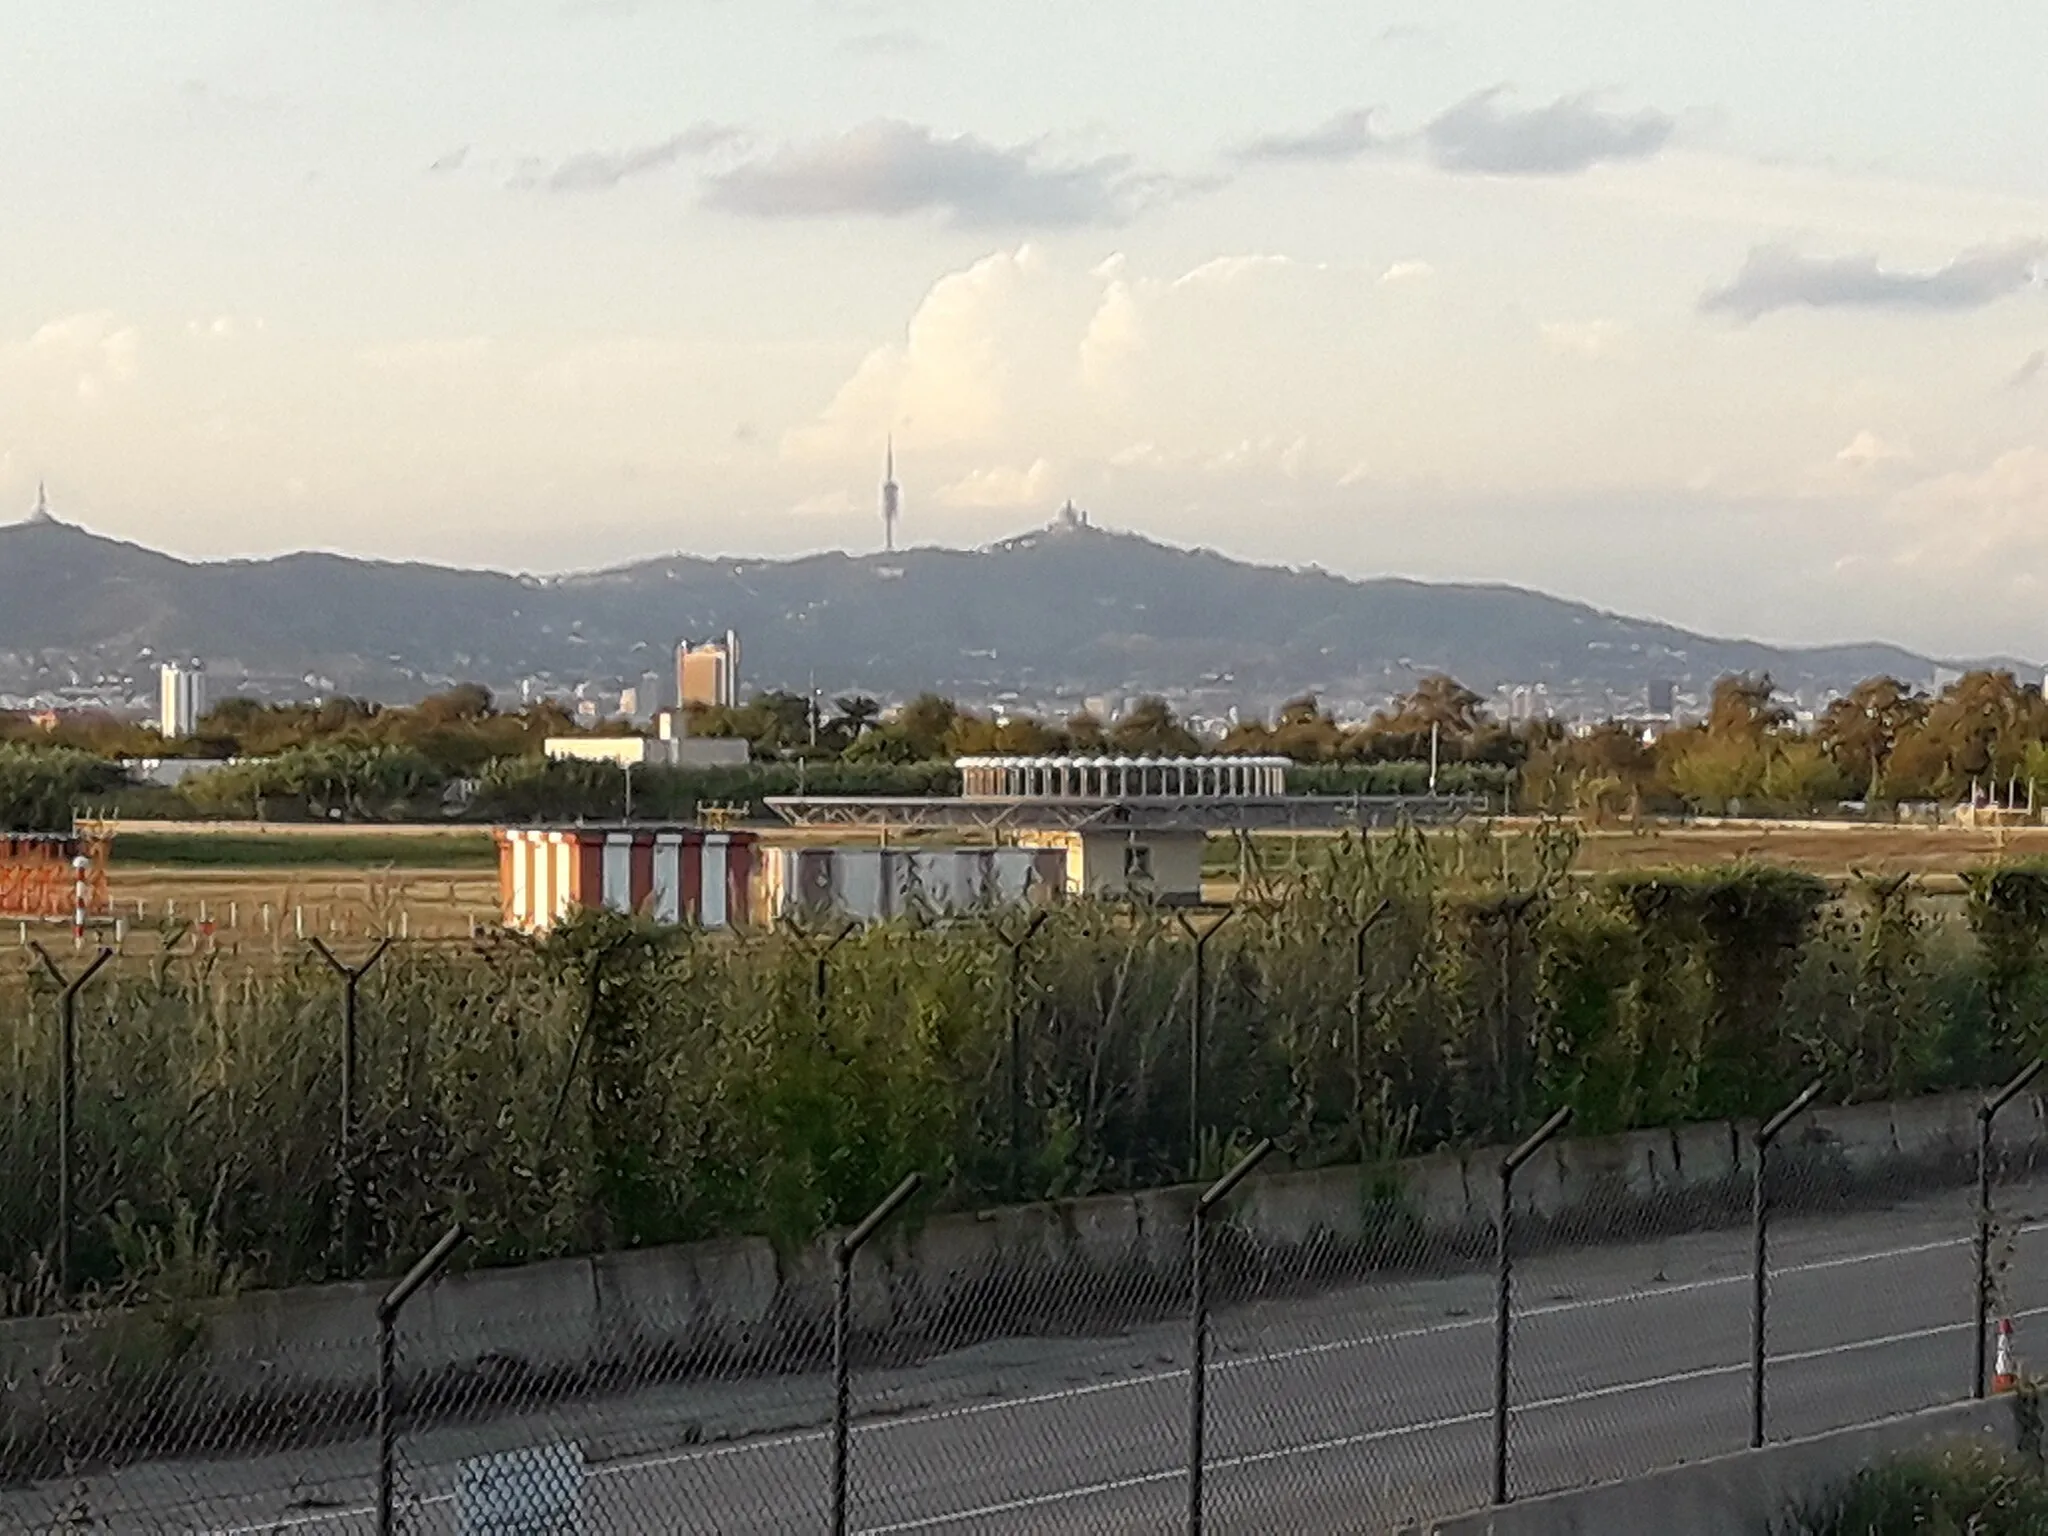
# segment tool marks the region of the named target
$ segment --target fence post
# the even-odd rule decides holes
[[[1977,1400],[1986,1397],[1987,1375],[1987,1335],[1991,1302],[1990,1259],[1989,1255],[1992,1218],[1991,1189],[1992,1125],[1998,1113],[2042,1071],[2048,1060],[2038,1056],[2007,1084],[1981,1104],[1978,1110],[1978,1136],[1977,1159],[1978,1199],[1975,1250],[1976,1279],[1973,1395]]]
[[[817,950],[815,959],[814,992],[817,1021],[822,1028],[826,1020],[829,998],[829,957],[838,946],[855,932],[856,924],[849,921],[841,928],[840,932]]]
[[[1233,905],[1206,929],[1198,931],[1183,912],[1175,912],[1176,920],[1193,942],[1193,994],[1190,1007],[1188,1041],[1188,1166],[1190,1179],[1199,1176],[1201,1155],[1202,1099],[1204,1088],[1204,1061],[1208,1007],[1206,980],[1206,947],[1208,942],[1239,910]]]
[[[852,1269],[855,1256],[875,1234],[922,1187],[923,1175],[913,1171],[851,1231],[844,1234],[833,1245],[834,1303],[832,1336],[834,1391],[832,1447],[831,1536],[847,1536],[848,1519],[850,1428],[850,1376],[849,1337],[851,1317]]]
[[[1008,1041],[1008,1189],[1012,1200],[1021,1199],[1023,1182],[1023,1124],[1027,1109],[1026,1054],[1023,1037],[1022,976],[1024,950],[1049,915],[1042,910],[1033,915],[1023,934],[1009,944],[1010,953]]]
[[[357,1083],[359,1063],[358,1001],[360,983],[376,965],[390,946],[390,939],[381,940],[361,964],[353,968],[345,965],[317,935],[309,943],[343,981],[343,1018],[340,1057],[340,1104],[337,1146],[341,1274],[346,1278],[355,1276],[358,1266],[360,1192],[356,1180]]]
[[[379,1302],[377,1310],[377,1368],[375,1396],[375,1425],[377,1445],[376,1498],[376,1536],[391,1536],[394,1531],[394,1474],[396,1431],[393,1405],[396,1352],[396,1325],[401,1312],[413,1295],[436,1277],[456,1249],[467,1240],[467,1230],[459,1223],[449,1229]]]
[[[60,1010],[58,1129],[58,1228],[56,1236],[56,1269],[60,1301],[68,1306],[74,1297],[76,1284],[73,1260],[73,1236],[76,1224],[74,1163],[76,1131],[77,1065],[76,1001],[81,991],[113,956],[113,951],[105,946],[76,978],[68,978],[38,941],[30,945],[48,973],[61,989]]]
[[[1206,1371],[1208,1320],[1206,1276],[1207,1223],[1210,1212],[1228,1198],[1246,1176],[1274,1149],[1274,1142],[1268,1137],[1252,1148],[1244,1157],[1197,1198],[1192,1215],[1190,1257],[1191,1352],[1188,1439],[1188,1501],[1187,1530],[1190,1536],[1201,1536],[1204,1516],[1204,1444],[1206,1417]]]
[[[1501,1506],[1508,1502],[1509,1367],[1512,1297],[1512,1189],[1515,1173],[1573,1120],[1573,1109],[1567,1105],[1553,1113],[1540,1127],[1502,1159],[1499,1174],[1499,1205],[1497,1219],[1497,1282],[1495,1388],[1493,1424],[1493,1503]]]
[[[1753,1224],[1752,1323],[1750,1415],[1750,1448],[1760,1448],[1764,1442],[1766,1338],[1768,1206],[1766,1175],[1769,1151],[1784,1128],[1811,1105],[1823,1089],[1824,1080],[1816,1078],[1756,1132],[1752,1206]]]

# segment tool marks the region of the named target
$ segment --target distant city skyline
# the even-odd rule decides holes
[[[551,573],[672,551],[753,555],[884,547],[875,463],[899,455],[902,544],[975,545],[1045,521],[1069,495],[1109,525],[1251,558],[1370,575],[1509,582],[1693,627],[1799,644],[1877,635],[1933,652],[2039,654],[2048,554],[2048,163],[2032,150],[2048,136],[2048,11],[2008,0],[1955,12],[1820,0],[1799,8],[1516,4],[1350,6],[1305,0],[1288,15],[1155,1],[1022,12],[904,0],[654,4],[639,0],[320,0],[288,20],[254,0],[193,0],[173,16],[20,0],[9,32],[22,64],[0,104],[0,132],[38,149],[0,164],[0,196],[18,213],[0,314],[0,518],[25,516],[45,478],[56,516],[195,558],[313,548]]]

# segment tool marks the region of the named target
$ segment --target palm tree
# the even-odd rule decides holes
[[[844,733],[849,740],[857,739],[879,721],[882,711],[880,703],[870,696],[854,694],[835,697],[833,704],[836,713],[831,726]]]

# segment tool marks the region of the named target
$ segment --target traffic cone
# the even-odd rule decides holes
[[[2017,1385],[2017,1365],[2012,1342],[2013,1327],[2010,1319],[2000,1318],[1997,1327],[1997,1341],[1992,1390],[1995,1394],[2013,1391]]]

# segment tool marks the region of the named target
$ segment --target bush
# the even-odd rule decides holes
[[[1982,1445],[1971,1444],[1934,1454],[1895,1459],[1862,1470],[1837,1492],[1795,1512],[1777,1526],[1773,1536],[2037,1536],[2048,1531],[2048,1480],[2038,1462]]]
[[[90,753],[68,748],[29,746],[0,742],[0,832],[67,832],[73,827],[74,814],[109,802],[125,780],[120,765]]]
[[[710,933],[588,913],[543,943],[399,947],[363,988],[360,1119],[368,1267],[400,1269],[459,1215],[488,1263],[754,1232],[791,1244],[858,1216],[913,1167],[953,1206],[1147,1187],[1214,1167],[1232,1143],[1272,1134],[1303,1164],[1361,1161],[1512,1139],[1564,1104],[1587,1133],[1773,1111],[1814,1072],[1846,1099],[1982,1083],[2011,1069],[1990,1049],[1986,961],[1963,926],[1925,923],[1910,883],[1829,903],[1816,882],[1766,869],[1569,881],[1567,843],[1484,837],[1333,839],[1302,875],[1266,891],[1210,934],[1197,983],[1193,938],[1217,918],[1077,901],[1050,910],[1034,930],[1017,911],[897,922],[856,931],[834,946],[800,932]],[[122,963],[95,981],[81,1013],[77,1137],[83,1273],[110,1294],[154,1294],[158,1252],[199,1251],[250,1287],[335,1277],[338,984],[318,958],[185,953]],[[0,1059],[0,1312],[42,1307],[55,1197],[54,998],[48,979],[18,962],[0,970],[0,1009],[13,1043]],[[1205,1049],[1200,1100],[1189,1123],[1189,1041],[1198,1017]],[[1024,1048],[1014,1128],[1009,1059],[1013,1022]],[[2013,1049],[2039,1048],[2039,1027],[2014,1023]]]

